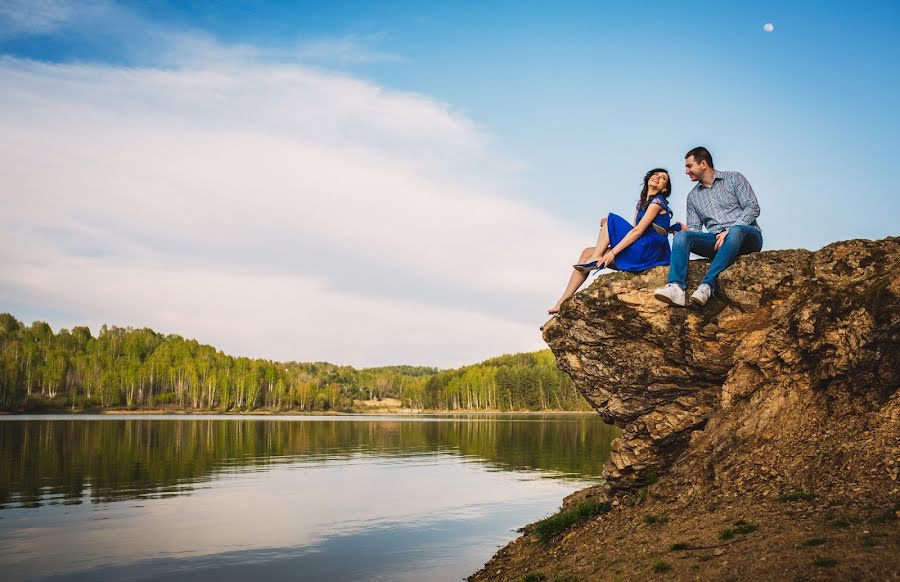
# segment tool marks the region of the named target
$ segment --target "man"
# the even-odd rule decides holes
[[[756,220],[761,212],[754,191],[744,176],[738,172],[719,171],[715,170],[710,152],[705,147],[697,147],[688,152],[685,158],[686,173],[696,185],[687,196],[687,228],[675,234],[672,249],[668,283],[665,287],[655,290],[654,296],[662,302],[685,307],[685,290],[690,252],[712,259],[706,276],[690,298],[692,304],[703,306],[715,291],[718,275],[735,261],[739,255],[760,251],[762,247],[762,234]]]

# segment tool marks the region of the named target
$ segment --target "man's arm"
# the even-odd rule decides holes
[[[700,215],[695,207],[693,202],[690,196],[688,196],[686,208],[686,217],[688,230],[693,231],[702,231],[702,221]]]
[[[739,202],[743,212],[740,218],[740,223],[751,226],[756,219],[760,214],[760,208],[755,194],[748,180],[739,172],[733,173],[733,190]]]

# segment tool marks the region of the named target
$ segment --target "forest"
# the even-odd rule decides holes
[[[146,328],[102,326],[96,338],[86,325],[54,332],[48,323],[37,321],[28,326],[7,312],[0,314],[0,411],[27,412],[60,410],[91,411],[107,409],[245,412],[265,410],[289,412],[335,411],[352,412],[356,401],[398,398],[405,409],[455,411],[591,410],[568,376],[558,370],[550,350],[499,356],[477,364],[449,370],[403,365],[361,369],[327,363],[280,362],[227,355],[213,347],[173,334],[164,335]]]

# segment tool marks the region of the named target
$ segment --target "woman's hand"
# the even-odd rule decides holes
[[[608,250],[601,258],[598,263],[598,268],[603,268],[607,267],[612,264],[614,264],[615,255],[612,250]]]

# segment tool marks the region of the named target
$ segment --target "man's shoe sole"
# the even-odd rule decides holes
[[[691,295],[690,300],[691,305],[695,305],[696,306],[701,307],[705,306],[708,301],[702,302],[698,299],[697,299],[692,296]]]
[[[672,298],[665,294],[658,293],[654,293],[654,297],[659,300],[667,304],[676,306],[681,307],[685,307],[685,304],[681,304],[674,301]]]

